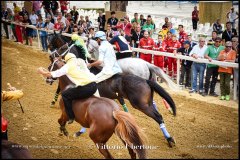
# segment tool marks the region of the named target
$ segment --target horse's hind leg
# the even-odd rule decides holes
[[[110,153],[107,148],[106,143],[97,143],[95,142],[96,145],[101,154],[107,159],[114,159]]]
[[[131,147],[127,146],[129,153],[131,157],[131,159],[136,159],[136,154]],[[126,142],[121,138],[119,137],[123,143],[124,145],[125,146],[126,146]]]
[[[123,97],[118,97],[118,100],[122,106],[125,112],[128,112],[128,109],[125,102]]]
[[[160,126],[161,131],[163,132],[164,136],[166,139],[170,148],[171,147],[174,145],[175,145],[175,140],[171,137],[166,128],[164,123],[162,115],[152,106],[154,105],[150,105],[146,104],[141,106],[145,106],[143,107],[133,107],[138,109],[144,113],[148,116],[154,119]]]
[[[102,135],[101,133],[101,129],[97,128],[98,127],[90,127],[89,134],[89,136],[93,141],[96,145],[96,146],[102,155],[107,159],[113,159],[112,155],[110,153],[107,148],[106,143],[111,136],[112,136],[113,132],[112,133],[108,131],[105,131]],[[108,132],[106,133],[108,134],[104,134],[104,133]],[[94,130],[92,129],[94,128]]]

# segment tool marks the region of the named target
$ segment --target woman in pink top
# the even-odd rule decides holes
[[[40,14],[41,14],[41,2],[42,1],[36,0],[32,2],[33,6],[33,9],[37,15]]]

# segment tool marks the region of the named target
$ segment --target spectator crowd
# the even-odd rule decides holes
[[[28,13],[24,7],[21,8],[14,3],[13,11],[9,8],[2,7],[2,19],[25,25],[32,25],[42,29],[60,31],[64,33],[77,34],[82,37],[94,38],[95,31],[104,31],[106,34],[106,38],[111,44],[115,44],[117,53],[116,52],[117,59],[128,57],[138,57],[161,68],[172,78],[176,80],[177,72],[177,59],[165,56],[155,55],[144,53],[132,52],[131,47],[171,53],[176,55],[179,54],[192,57],[197,59],[201,58],[205,58],[210,61],[215,60],[229,62],[238,62],[238,54],[239,48],[237,32],[235,28],[235,22],[238,17],[238,13],[233,8],[227,13],[228,21],[226,24],[226,29],[222,31],[221,19],[217,19],[213,26],[212,37],[207,43],[205,38],[200,37],[198,42],[194,42],[190,33],[186,33],[182,24],[178,24],[178,30],[172,28],[172,24],[168,17],[165,17],[165,23],[159,32],[156,40],[152,38],[157,28],[150,14],[145,18],[143,14],[134,13],[134,18],[130,19],[128,15],[118,19],[114,11],[111,12],[111,17],[107,19],[104,14],[100,11],[97,19],[98,25],[96,28],[88,16],[79,15],[76,5],[69,11],[68,7],[69,1],[32,1],[32,12]],[[202,96],[218,96],[215,91],[218,75],[220,75],[220,89],[221,91],[220,100],[230,100],[230,85],[231,75],[238,76],[237,71],[229,67],[225,67],[209,64],[194,62],[186,60],[181,60],[181,70],[179,84],[184,86],[189,89],[191,93],[199,92]],[[33,39],[37,37],[37,33],[35,29],[14,24],[3,21],[3,27],[6,33],[6,38],[10,39],[9,35],[12,35],[15,41],[23,44],[25,39],[25,45],[33,46]],[[40,31],[39,34],[41,41],[43,51],[48,52],[47,41],[48,32]],[[197,26],[199,20],[197,7],[195,5],[192,15],[193,30],[197,30]],[[45,18],[42,17],[41,9],[42,7],[45,13]],[[206,71],[205,84],[203,79]]]

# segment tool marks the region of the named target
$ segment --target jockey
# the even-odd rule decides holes
[[[116,46],[116,48],[118,52],[116,54],[117,61],[119,59],[130,57],[132,56],[132,50],[128,42],[124,36],[122,35],[116,35],[118,36],[114,36],[109,42],[109,43],[117,45]]]
[[[84,41],[81,37],[76,34],[73,34],[71,37],[72,41],[74,41],[74,44],[81,50],[79,51],[85,55],[85,57],[90,57],[90,55],[87,49],[86,45]]]
[[[106,38],[106,34],[102,31],[98,31],[95,35],[95,40],[97,41],[100,46],[99,47],[99,56],[98,60],[92,63],[89,63],[88,66],[90,68],[94,66],[102,66],[103,68],[101,72],[96,75],[96,82],[98,83],[103,81],[109,78],[118,73],[122,73],[122,71],[120,67],[117,62],[115,52],[112,45],[108,42]]]
[[[46,77],[51,77],[55,78],[60,77],[64,75],[66,75],[74,85],[74,87],[71,87],[67,89],[62,92],[62,97],[66,111],[67,114],[69,118],[68,124],[74,123],[73,122],[74,118],[74,114],[72,108],[72,101],[75,99],[83,99],[88,98],[94,94],[97,90],[97,85],[93,78],[92,77],[90,72],[87,67],[86,63],[81,59],[77,59],[75,55],[71,53],[67,53],[64,57],[64,59],[66,63],[63,67],[55,71],[50,72],[41,67],[39,68],[38,69],[38,73],[39,73]]]

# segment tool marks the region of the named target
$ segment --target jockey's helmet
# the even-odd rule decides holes
[[[73,34],[71,37],[72,40],[75,41],[80,37],[76,34]]]
[[[101,31],[97,31],[99,32],[96,32],[95,36],[95,40],[96,38],[100,38],[102,40],[106,40],[106,36],[105,32]]]
[[[76,58],[76,56],[72,53],[67,53],[64,58],[65,61],[67,61],[72,58]]]

